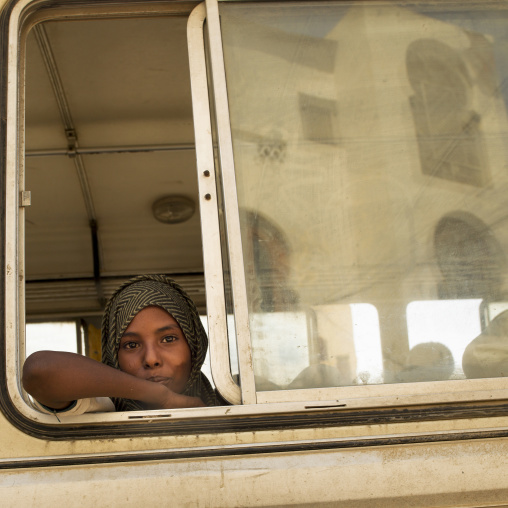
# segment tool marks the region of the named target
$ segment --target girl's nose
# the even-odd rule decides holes
[[[160,356],[157,351],[157,348],[151,345],[145,345],[145,354],[143,359],[145,368],[153,368],[161,366],[161,360]]]

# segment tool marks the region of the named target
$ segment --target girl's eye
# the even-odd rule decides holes
[[[136,342],[130,341],[122,343],[122,348],[125,349],[133,349],[137,347],[138,346]]]
[[[175,336],[165,336],[162,338],[162,342],[165,343],[171,343],[179,339]]]

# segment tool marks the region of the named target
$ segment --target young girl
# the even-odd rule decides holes
[[[201,371],[208,344],[207,337],[194,304],[182,289],[171,279],[163,275],[141,275],[127,282],[118,289],[107,304],[102,323],[102,363],[77,354],[51,351],[39,351],[27,358],[23,370],[23,387],[35,399],[37,408],[43,412],[73,414],[81,414],[87,412],[196,407],[218,405],[219,401],[208,380]]]

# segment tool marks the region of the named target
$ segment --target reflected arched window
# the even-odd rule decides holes
[[[291,250],[288,242],[281,229],[274,225],[270,220],[255,212],[243,210],[240,215],[244,233],[243,238],[249,300],[249,307],[255,311],[272,312],[289,311],[294,310],[298,300],[296,293],[289,286],[290,264]]]
[[[406,63],[408,78],[414,93],[410,100],[419,148],[422,173],[476,186],[483,186],[489,181],[489,177],[482,142],[480,115],[472,109],[472,82],[465,63],[458,51],[439,41],[432,39],[420,39],[410,44],[407,50]]]
[[[482,221],[472,214],[465,212],[456,212],[445,215],[437,224],[434,235],[434,243],[437,262],[443,278],[439,286],[439,298],[444,299],[467,298],[482,298],[488,301],[494,301],[500,298],[500,291],[506,261],[502,248],[489,227]]]

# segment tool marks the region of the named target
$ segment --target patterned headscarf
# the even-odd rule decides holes
[[[200,371],[205,358],[208,345],[208,340],[194,303],[177,283],[164,275],[142,275],[134,278],[120,286],[110,299],[106,307],[102,322],[102,362],[119,370],[118,353],[121,337],[133,319],[140,311],[149,306],[157,306],[169,313],[178,323],[184,334],[191,352],[191,372],[183,393],[185,395],[200,397],[207,406],[219,405],[214,391],[205,375]],[[117,411],[139,410],[144,409],[140,402],[128,399],[112,398]]]

